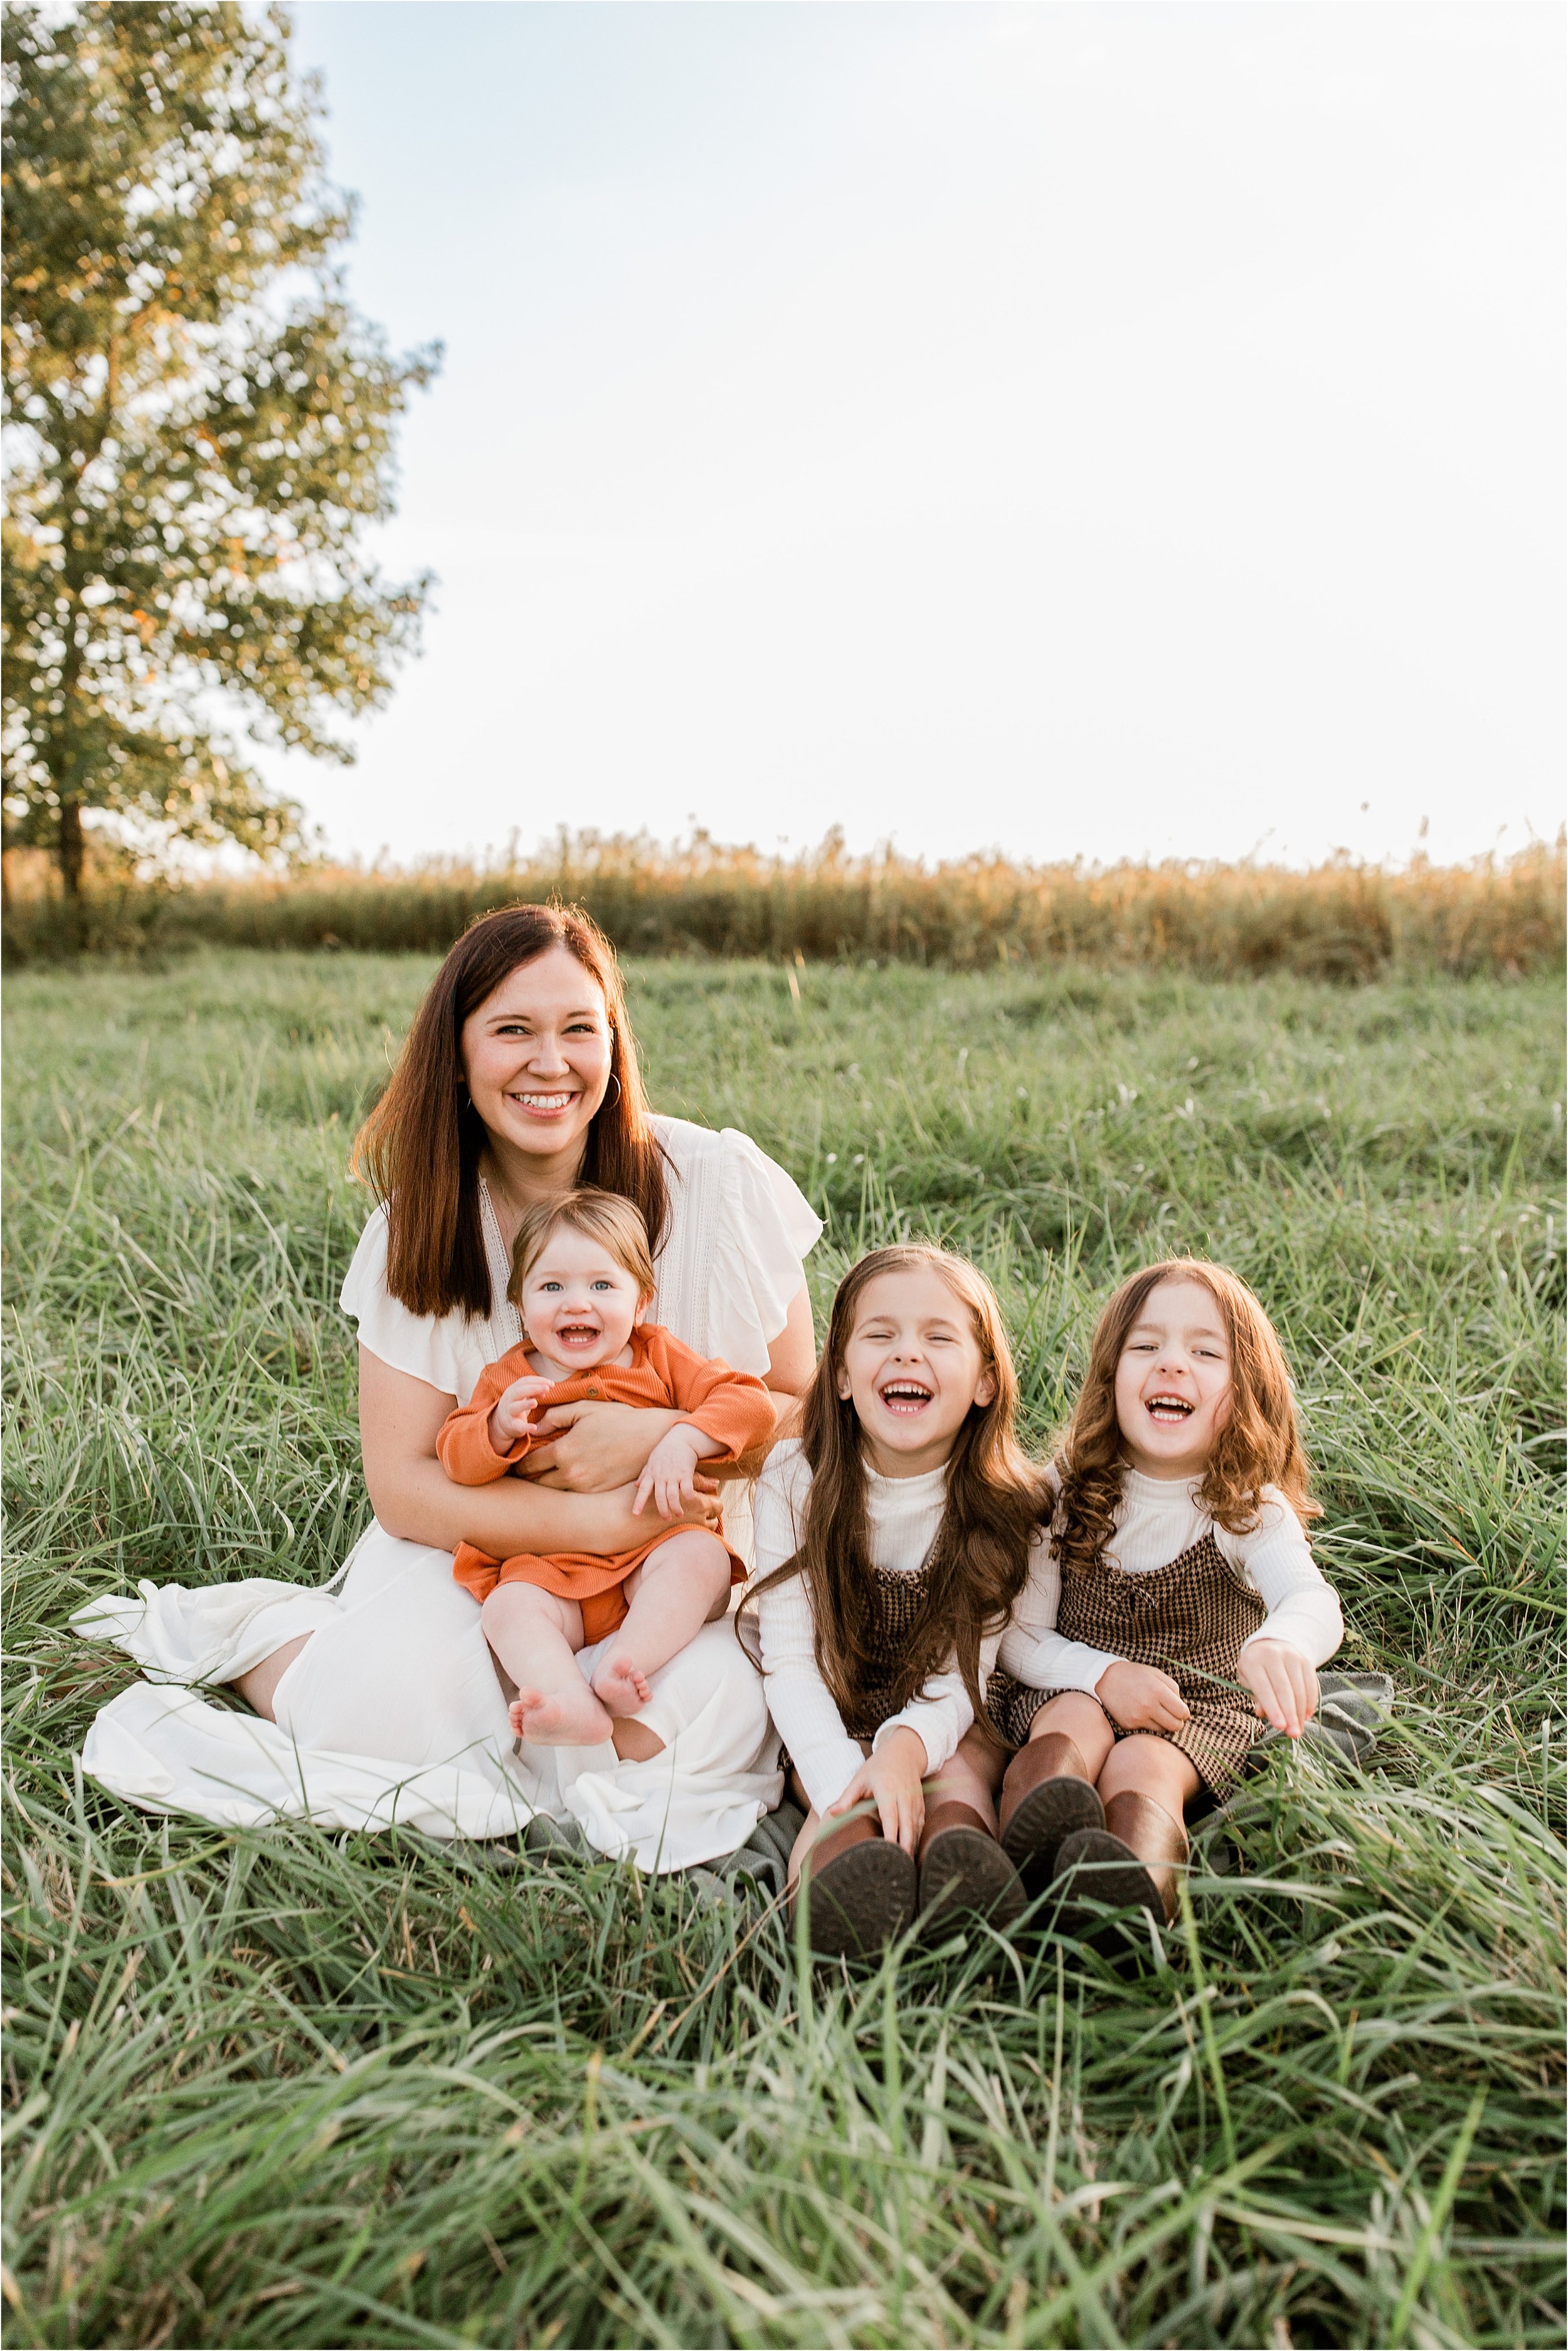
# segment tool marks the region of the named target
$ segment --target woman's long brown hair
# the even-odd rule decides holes
[[[886,1677],[886,1662],[873,1653],[878,1620],[870,1553],[863,1437],[853,1402],[839,1395],[839,1381],[861,1296],[880,1275],[934,1270],[966,1309],[995,1393],[989,1404],[972,1405],[956,1437],[947,1466],[946,1508],[929,1558],[931,1575],[924,1609],[904,1649],[898,1711],[955,1656],[976,1713],[980,1709],[979,1648],[984,1633],[999,1629],[1025,1580],[1030,1545],[1047,1498],[1042,1472],[1024,1458],[1014,1433],[1019,1388],[998,1304],[989,1283],[967,1260],[931,1246],[879,1249],[859,1261],[844,1278],[835,1297],[825,1351],[803,1401],[800,1437],[811,1474],[798,1552],[747,1594],[745,1646],[759,1664],[754,1605],[761,1593],[798,1575],[805,1577],[811,1603],[817,1668],[842,1714],[853,1719],[860,1691]]]
[[[564,946],[592,977],[603,996],[611,1032],[612,1076],[606,1098],[591,1123],[577,1181],[619,1194],[641,1210],[655,1253],[665,1231],[670,1206],[663,1152],[653,1131],[614,951],[596,925],[580,909],[523,904],[479,917],[451,949],[419,1009],[389,1086],[359,1133],[350,1165],[389,1209],[387,1288],[413,1314],[442,1315],[459,1306],[471,1316],[489,1313],[493,1296],[481,1223],[478,1169],[486,1133],[465,1084],[460,1037],[467,1019],[515,972],[557,946]]]
[[[1241,1534],[1257,1526],[1264,1485],[1279,1488],[1303,1525],[1322,1511],[1310,1494],[1311,1467],[1301,1444],[1290,1377],[1280,1340],[1260,1303],[1239,1276],[1210,1261],[1176,1258],[1149,1266],[1123,1283],[1104,1306],[1094,1330],[1087,1374],[1055,1461],[1061,1483],[1052,1522],[1052,1549],[1064,1573],[1084,1573],[1099,1565],[1113,1533],[1126,1464],[1114,1395],[1116,1371],[1128,1339],[1152,1291],[1166,1280],[1197,1280],[1213,1296],[1226,1327],[1232,1377],[1232,1414],[1207,1462],[1197,1499],[1209,1518],[1231,1533]]]

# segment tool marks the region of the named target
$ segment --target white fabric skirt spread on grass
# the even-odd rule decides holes
[[[491,1839],[514,1835],[537,1814],[578,1822],[595,1850],[654,1873],[693,1865],[734,1851],[783,1793],[778,1746],[757,1672],[739,1648],[732,1619],[712,1624],[653,1679],[653,1698],[639,1718],[665,1745],[647,1762],[621,1761],[612,1747],[515,1750],[506,1707],[472,1596],[453,1580],[451,1554],[392,1538],[373,1522],[330,1588],[312,1590],[263,1579],[204,1587],[141,1583],[138,1596],[107,1596],[75,1612],[78,1634],[114,1644],[137,1660],[146,1677],[100,1710],[83,1746],[83,1767],[112,1792],[150,1811],[191,1813],[225,1825],[253,1825],[286,1816],[331,1829],[412,1828],[442,1837]],[[199,1687],[229,1682],[302,1632],[314,1635],[277,1687],[275,1724],[202,1698]],[[600,1651],[585,1648],[579,1662],[590,1675]]]

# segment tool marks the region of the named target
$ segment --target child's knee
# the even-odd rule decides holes
[[[644,1562],[643,1573],[663,1567],[678,1572],[689,1583],[715,1594],[721,1590],[727,1595],[730,1585],[731,1565],[729,1552],[720,1539],[705,1531],[695,1529],[671,1540]]]
[[[993,1792],[999,1786],[1009,1758],[1009,1750],[990,1731],[984,1722],[977,1719],[966,1732],[956,1752],[954,1762],[973,1771]]]
[[[730,1553],[720,1539],[706,1531],[695,1530],[669,1548],[678,1555],[678,1566],[687,1588],[707,1604],[705,1623],[716,1621],[727,1612],[732,1584]]]
[[[723,1541],[716,1537],[706,1535],[703,1539],[706,1549],[706,1562],[705,1573],[709,1580],[716,1603],[721,1601],[727,1609],[733,1586],[733,1563],[730,1552]]]
[[[706,1572],[728,1583],[731,1572],[731,1555],[725,1542],[717,1536],[706,1531],[695,1531],[694,1542],[700,1546]]]
[[[482,1602],[480,1620],[482,1628],[488,1634],[511,1613],[515,1604],[505,1597],[506,1587],[497,1583]]]
[[[1103,1707],[1093,1695],[1077,1689],[1060,1692],[1037,1709],[1029,1727],[1031,1740],[1055,1733],[1077,1736],[1082,1732],[1092,1734],[1109,1727]]]
[[[1030,1728],[1030,1741],[1052,1735],[1065,1735],[1078,1747],[1092,1777],[1096,1777],[1116,1743],[1113,1729],[1099,1699],[1090,1693],[1073,1690],[1060,1693],[1036,1711]]]
[[[533,1620],[553,1621],[552,1596],[537,1586],[515,1582],[497,1583],[481,1604],[481,1626],[487,1635],[498,1629],[517,1626]]]
[[[1101,1792],[1107,1799],[1114,1793],[1130,1791],[1149,1796],[1178,1817],[1200,1790],[1200,1777],[1188,1756],[1170,1740],[1155,1734],[1134,1734],[1116,1742],[1100,1775]]]

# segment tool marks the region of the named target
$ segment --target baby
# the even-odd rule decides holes
[[[585,1186],[527,1211],[516,1238],[508,1295],[520,1311],[527,1341],[486,1369],[467,1405],[450,1415],[436,1441],[446,1475],[461,1485],[483,1485],[524,1467],[529,1452],[553,1440],[535,1421],[539,1410],[588,1398],[681,1412],[683,1418],[652,1447],[635,1492],[635,1514],[651,1499],[661,1517],[675,1520],[694,1496],[696,1468],[728,1465],[773,1434],[774,1406],[761,1381],[700,1356],[645,1317],[656,1286],[646,1227],[637,1207],[617,1194]],[[499,1562],[465,1543],[455,1554],[454,1574],[481,1602],[483,1632],[517,1691],[509,1717],[517,1736],[549,1745],[597,1744],[611,1737],[613,1717],[636,1713],[650,1698],[649,1677],[727,1608],[729,1588],[748,1572],[722,1534],[685,1521],[654,1531],[639,1548],[618,1554],[519,1554]],[[607,1641],[590,1684],[575,1660],[582,1647]]]

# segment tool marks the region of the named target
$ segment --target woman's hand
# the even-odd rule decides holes
[[[603,1492],[639,1479],[653,1450],[670,1429],[681,1424],[683,1416],[675,1410],[646,1408],[610,1402],[587,1400],[555,1406],[539,1417],[529,1466],[549,1484],[578,1492]]]
[[[1094,1691],[1115,1723],[1124,1729],[1173,1733],[1189,1719],[1190,1711],[1175,1679],[1157,1668],[1118,1659],[1102,1674]]]
[[[603,1405],[587,1407],[653,1425],[632,1468],[601,1491],[562,1491],[557,1482],[508,1476],[479,1488],[461,1488],[449,1480],[435,1454],[439,1432],[458,1400],[387,1365],[361,1347],[361,1427],[366,1484],[378,1519],[387,1532],[440,1550],[452,1551],[464,1540],[497,1560],[520,1552],[577,1552],[608,1555],[641,1549],[649,1541],[649,1523],[632,1513],[636,1476],[662,1426],[679,1416]],[[695,1499],[679,1514],[688,1524],[712,1526],[720,1507],[699,1474]]]
[[[552,1500],[557,1517],[565,1520],[549,1549],[588,1552],[608,1557],[645,1548],[651,1538],[683,1523],[712,1531],[718,1519],[719,1504],[714,1497],[701,1492],[661,1525],[652,1526],[648,1518],[634,1511],[636,1488],[629,1483],[609,1490],[584,1495],[568,1494],[526,1482],[539,1501]],[[465,1505],[472,1492],[489,1498],[517,1487],[518,1480],[504,1479],[485,1489],[461,1489]],[[487,1541],[477,1541],[476,1546],[498,1555],[495,1535]],[[462,1529],[465,1540],[476,1541],[472,1526]]]
[[[1298,1739],[1318,1708],[1318,1687],[1315,1670],[1303,1654],[1287,1642],[1267,1639],[1250,1641],[1242,1650],[1239,1665],[1239,1677],[1255,1694],[1255,1713],[1293,1740]]]
[[[925,1801],[922,1782],[928,1767],[925,1748],[916,1733],[901,1725],[865,1761],[840,1798],[829,1807],[825,1818],[838,1817],[868,1799],[875,1802],[883,1836],[914,1855],[924,1826]]]

